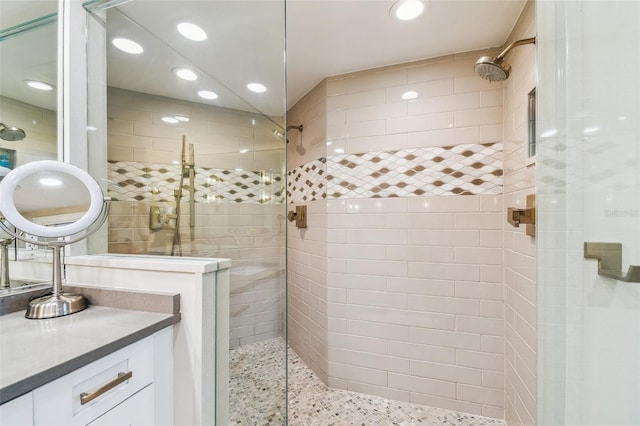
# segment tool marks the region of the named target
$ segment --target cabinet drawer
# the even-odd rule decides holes
[[[154,367],[153,338],[149,337],[108,355],[34,391],[35,424],[60,425],[85,425],[102,415],[148,385],[153,382]]]

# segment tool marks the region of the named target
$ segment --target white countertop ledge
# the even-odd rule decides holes
[[[0,361],[3,365],[0,369],[0,404],[8,401],[73,371],[119,349],[144,338],[179,321],[180,314],[157,313],[119,309],[90,305],[87,309],[71,315],[49,319],[26,319],[23,311],[0,316]]]
[[[231,267],[231,259],[215,258],[181,257],[145,255],[110,254],[99,254],[95,255],[89,255],[69,257],[65,258],[65,264],[69,265],[127,269],[198,273],[207,273],[227,269]]]

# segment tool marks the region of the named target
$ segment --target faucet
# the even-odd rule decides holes
[[[6,239],[0,239],[0,289],[6,289],[10,288],[9,265],[9,259],[8,248],[13,242],[15,238],[10,238]]]

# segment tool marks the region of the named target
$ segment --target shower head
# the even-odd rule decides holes
[[[291,125],[286,127],[286,132],[287,132],[294,129],[300,131],[298,132],[303,132],[303,125]]]
[[[514,47],[526,44],[535,43],[535,37],[531,38],[523,39],[512,43],[501,53],[497,57],[485,56],[480,57],[476,62],[474,68],[475,73],[480,77],[490,81],[501,81],[506,80],[509,76],[511,71],[511,67],[508,63],[504,62],[504,58]]]
[[[15,127],[10,127],[0,122],[0,138],[7,141],[20,141],[26,137],[25,131],[19,128]]]
[[[502,81],[507,79],[511,71],[511,66],[498,57],[483,56],[479,58],[474,67],[475,73],[482,78],[491,81]]]

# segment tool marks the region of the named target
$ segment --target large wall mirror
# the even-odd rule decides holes
[[[3,1],[0,5],[0,167],[12,169],[20,165],[39,160],[54,160],[58,158],[57,115],[57,10],[58,4],[57,0],[35,1]],[[15,260],[38,260],[46,256],[46,251],[24,243],[16,243],[10,251],[10,259]]]
[[[218,347],[228,344],[231,351],[218,360],[221,378],[229,377],[229,398],[216,398],[219,413],[229,413],[228,419],[234,423],[283,424],[285,412],[285,272],[285,122],[284,1],[196,1],[136,0],[85,3],[89,27],[88,64],[88,126],[90,174],[103,181],[112,200],[104,244],[90,252],[108,251],[112,253],[219,258],[232,258],[229,329],[218,331]],[[246,404],[247,398],[260,402],[260,407]],[[250,343],[258,345],[250,354],[246,348]],[[269,358],[270,366],[261,363]]]

